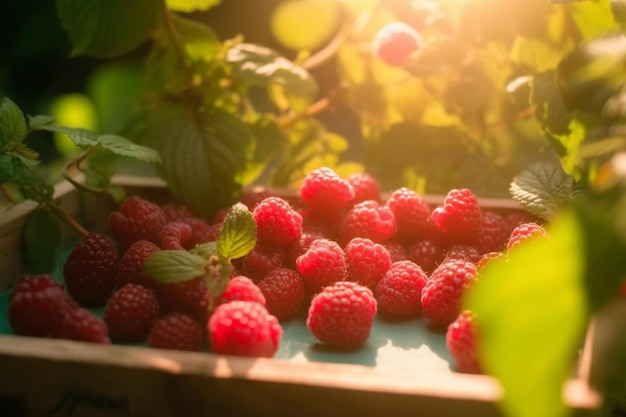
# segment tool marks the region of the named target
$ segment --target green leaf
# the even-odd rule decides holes
[[[20,168],[16,170],[16,174],[12,181],[18,185],[24,197],[39,202],[52,202],[54,194],[54,186],[49,183],[48,178],[44,177],[43,174],[31,167],[22,163]]]
[[[518,246],[509,254],[508,261],[495,261],[487,266],[477,281],[470,289],[465,300],[464,307],[477,313],[481,335],[480,359],[486,373],[497,378],[503,387],[503,396],[501,403],[506,415],[512,417],[565,417],[569,412],[562,400],[563,384],[572,372],[590,314],[586,298],[584,283],[585,236],[575,215],[570,212],[563,212],[546,228],[551,238],[530,240]]]
[[[73,45],[72,56],[83,55],[104,58],[122,55],[136,48],[148,39],[151,33],[159,23],[161,14],[164,8],[164,0],[92,0],[88,1],[76,0],[57,0],[56,4],[59,17]]]
[[[186,54],[192,61],[202,61],[209,62],[214,60],[220,49],[220,45],[218,37],[209,26],[200,22],[190,19],[186,19],[176,14],[173,18],[173,22],[175,26]]]
[[[201,256],[207,260],[214,256],[218,256],[217,246],[217,242],[203,242],[205,243],[198,244],[192,249],[188,252]]]
[[[275,120],[268,116],[262,116],[250,126],[256,141],[255,151],[248,170],[243,181],[244,185],[252,184],[256,179],[260,183],[267,183],[265,176],[271,177],[272,171],[276,165],[276,159],[280,157],[287,144],[287,139],[286,135]]]
[[[315,96],[318,91],[317,81],[303,68],[281,56],[274,50],[257,45],[245,43],[239,43],[228,50],[225,60],[234,66],[233,76],[247,81],[254,85],[266,87],[273,83],[282,86],[292,94],[310,98]]]
[[[0,156],[0,184],[5,184],[9,182],[14,181],[20,170],[24,169],[24,165],[20,158],[10,155],[5,154]]]
[[[144,263],[142,274],[146,276],[150,276],[158,282],[165,283],[174,283],[187,281],[200,276],[204,276],[206,259],[201,256],[182,250],[160,250],[154,252]]]
[[[221,0],[166,0],[166,4],[169,9],[174,11],[183,12],[187,13],[197,11],[205,11],[220,4],[221,4]]]
[[[535,75],[532,79],[531,86],[531,102],[535,107],[535,115],[546,133],[552,135],[563,135],[569,133],[569,124],[572,116],[567,111],[559,89],[556,82],[556,76],[554,70],[549,70]]]
[[[47,124],[40,127],[41,130],[64,133],[78,146],[82,148],[99,148],[108,150],[117,155],[134,158],[147,163],[161,163],[161,158],[159,154],[156,150],[135,143],[124,137],[109,134],[101,135],[85,129],[77,128],[70,128],[51,124]]]
[[[24,115],[19,107],[11,100],[7,97],[3,97],[0,103],[0,151],[6,151],[13,148],[24,139],[27,129]]]
[[[163,159],[163,163],[157,167],[161,176],[165,179],[173,193],[191,205],[203,216],[210,219],[219,210],[236,202],[241,192],[242,179],[254,149],[254,141],[249,128],[237,117],[217,108],[194,111],[177,104],[162,105],[149,120],[144,131],[146,144],[159,152]]]
[[[34,116],[28,116],[28,124],[31,130],[41,130],[46,125],[53,124],[57,120],[53,117],[48,115],[38,115]]]
[[[295,50],[313,50],[323,45],[337,29],[341,16],[341,10],[338,3],[333,0],[290,0],[279,3],[274,10],[270,18],[270,29],[273,35],[283,46]],[[310,18],[315,15],[315,19]]]
[[[538,163],[527,168],[513,179],[510,189],[512,197],[526,210],[544,219],[550,219],[563,205],[571,200],[573,196],[574,186],[573,178],[565,173],[559,165],[543,163]]]
[[[62,239],[62,231],[59,218],[43,205],[35,210],[29,215],[23,230],[22,239],[25,264],[28,272],[33,274],[48,273],[52,272],[56,264],[57,255]]]
[[[227,259],[236,259],[245,256],[249,251],[253,249],[257,241],[256,234],[256,224],[248,207],[238,201],[230,210],[224,222],[217,239],[217,249],[220,257]]]

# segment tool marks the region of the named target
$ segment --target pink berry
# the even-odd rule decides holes
[[[472,312],[466,310],[460,313],[456,319],[448,326],[446,334],[446,345],[456,367],[459,372],[470,373],[482,373],[478,353],[479,335],[476,317]]]
[[[264,296],[266,301],[266,307],[270,313],[280,320],[284,320],[292,317],[297,313],[304,302],[305,296],[305,288],[303,278],[294,270],[287,268],[276,268],[265,276],[258,285]]]
[[[302,234],[302,216],[285,200],[279,197],[268,197],[257,204],[252,213],[257,226],[257,235],[259,240],[276,245],[285,245],[291,243]]]
[[[354,190],[351,184],[337,175],[331,168],[323,167],[312,171],[305,177],[299,190],[301,199],[307,208],[316,215],[322,217],[334,216],[338,212],[346,208],[353,199],[355,195]]]
[[[390,239],[397,231],[397,223],[394,215],[391,209],[372,200],[368,200],[355,205],[344,216],[340,225],[339,234],[339,242],[344,245],[356,237],[367,238],[377,243],[383,243]]]
[[[422,39],[418,32],[408,24],[401,22],[391,22],[380,28],[375,37],[372,44],[373,54],[380,59],[389,65],[394,66],[402,66],[411,54],[420,48],[422,43]]]
[[[199,323],[189,316],[184,314],[175,312],[158,319],[152,327],[148,336],[148,347],[155,348],[188,351],[201,351],[203,343],[203,331],[202,327]]]
[[[345,280],[347,273],[347,265],[343,249],[334,241],[327,239],[318,239],[311,243],[307,251],[296,260],[297,271],[302,275],[306,286],[310,292],[315,293],[322,289],[322,288],[335,282]]]
[[[378,283],[387,272],[392,263],[389,251],[381,244],[376,243],[369,239],[361,238],[354,238],[344,247],[344,251],[348,268],[348,273],[347,280],[353,281],[370,288],[374,289]]]
[[[413,262],[406,260],[393,263],[376,288],[376,298],[378,302],[379,311],[386,316],[396,318],[407,318],[414,317],[420,314],[422,309],[421,304],[421,295],[428,279],[426,273],[417,265]]]
[[[159,305],[154,290],[135,284],[126,284],[114,293],[107,302],[104,311],[104,320],[108,327],[111,340],[118,342],[138,342],[146,340],[152,326],[159,317]]]

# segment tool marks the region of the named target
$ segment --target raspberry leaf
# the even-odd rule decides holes
[[[234,205],[229,212],[220,231],[217,241],[217,248],[219,256],[224,259],[236,259],[244,256],[253,249],[256,244],[256,224],[248,207],[240,202]]]
[[[3,97],[0,103],[0,151],[6,151],[12,149],[21,142],[26,134],[27,128],[23,113],[19,107],[11,100],[7,97]]]
[[[72,56],[81,55],[104,58],[122,55],[138,47],[149,38],[151,33],[157,25],[164,7],[164,0],[138,0],[130,2],[123,0],[95,0],[91,1],[73,0],[57,0],[56,4],[59,17],[73,45]]]
[[[62,232],[58,217],[49,210],[42,206],[33,211],[29,216],[24,227],[22,235],[22,239],[24,250],[25,264],[28,268],[28,272],[33,274],[50,273],[54,268],[58,251],[62,238]]]
[[[198,255],[208,260],[213,256],[218,256],[217,246],[216,242],[207,242],[196,245],[193,249],[189,250],[190,253]]]
[[[556,211],[572,198],[574,193],[574,182],[573,178],[565,173],[558,164],[535,164],[527,168],[514,178],[509,189],[513,198],[523,207],[529,212],[542,218],[549,219],[554,215]]]
[[[99,135],[92,131],[80,128],[71,128],[47,123],[37,127],[42,130],[62,133],[66,135],[78,146],[82,148],[96,148],[105,149],[117,155],[127,157],[131,157],[147,163],[161,163],[161,158],[156,150],[137,144],[126,138],[120,136],[109,134]]]
[[[207,261],[204,257],[184,250],[160,250],[155,252],[145,261],[142,272],[145,276],[149,276],[159,282],[170,283],[182,282],[204,275],[205,271],[204,267]]]

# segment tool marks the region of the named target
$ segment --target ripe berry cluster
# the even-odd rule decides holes
[[[367,343],[376,315],[396,319],[422,317],[446,329],[447,347],[459,371],[480,372],[477,353],[479,328],[477,319],[471,312],[461,311],[462,297],[469,286],[479,278],[481,268],[493,259],[504,256],[526,238],[548,235],[533,216],[483,210],[470,189],[451,189],[439,207],[430,207],[417,192],[403,187],[383,196],[375,179],[363,172],[343,178],[330,168],[320,168],[306,175],[296,195],[280,196],[265,191],[244,193],[242,201],[249,208],[256,225],[257,239],[255,247],[241,258],[232,260],[234,271],[222,294],[210,294],[203,277],[175,283],[162,283],[142,274],[144,262],[157,250],[188,250],[203,242],[215,241],[229,209],[224,209],[209,223],[182,204],[159,205],[137,196],[130,196],[108,218],[109,235],[90,233],[75,244],[63,267],[64,287],[47,276],[25,276],[17,283],[11,295],[9,318],[16,334],[109,343],[146,342],[149,347],[198,351],[206,349],[215,353],[272,357],[278,349],[282,336],[281,322],[303,315],[313,336],[321,342],[352,349]],[[85,309],[103,306],[104,315],[100,318]]]

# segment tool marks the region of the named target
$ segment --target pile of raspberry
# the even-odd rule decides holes
[[[308,173],[295,196],[264,191],[245,191],[241,200],[250,210],[257,227],[257,244],[246,256],[232,260],[234,271],[223,294],[210,294],[202,277],[178,283],[162,283],[142,274],[144,262],[157,250],[185,251],[200,243],[215,241],[228,211],[227,207],[209,222],[183,204],[158,204],[135,195],[127,198],[108,218],[108,234],[88,233],[73,247],[63,266],[63,282],[56,282],[48,275],[24,276],[17,282],[10,296],[9,318],[14,331],[18,335],[67,339],[98,343],[143,343],[152,348],[204,351],[222,354],[272,357],[278,351],[283,334],[282,324],[289,320],[304,320],[316,340],[348,350],[359,348],[368,341],[376,315],[383,319],[406,320],[420,317],[445,330],[447,347],[458,371],[481,372],[478,360],[479,320],[470,312],[461,310],[463,294],[479,277],[481,268],[493,259],[504,257],[525,239],[548,236],[535,217],[519,212],[484,211],[470,189],[452,189],[438,207],[429,206],[418,193],[404,187],[383,195],[376,180],[364,172],[343,178],[327,166]],[[91,312],[95,307],[104,309],[101,317]]]

